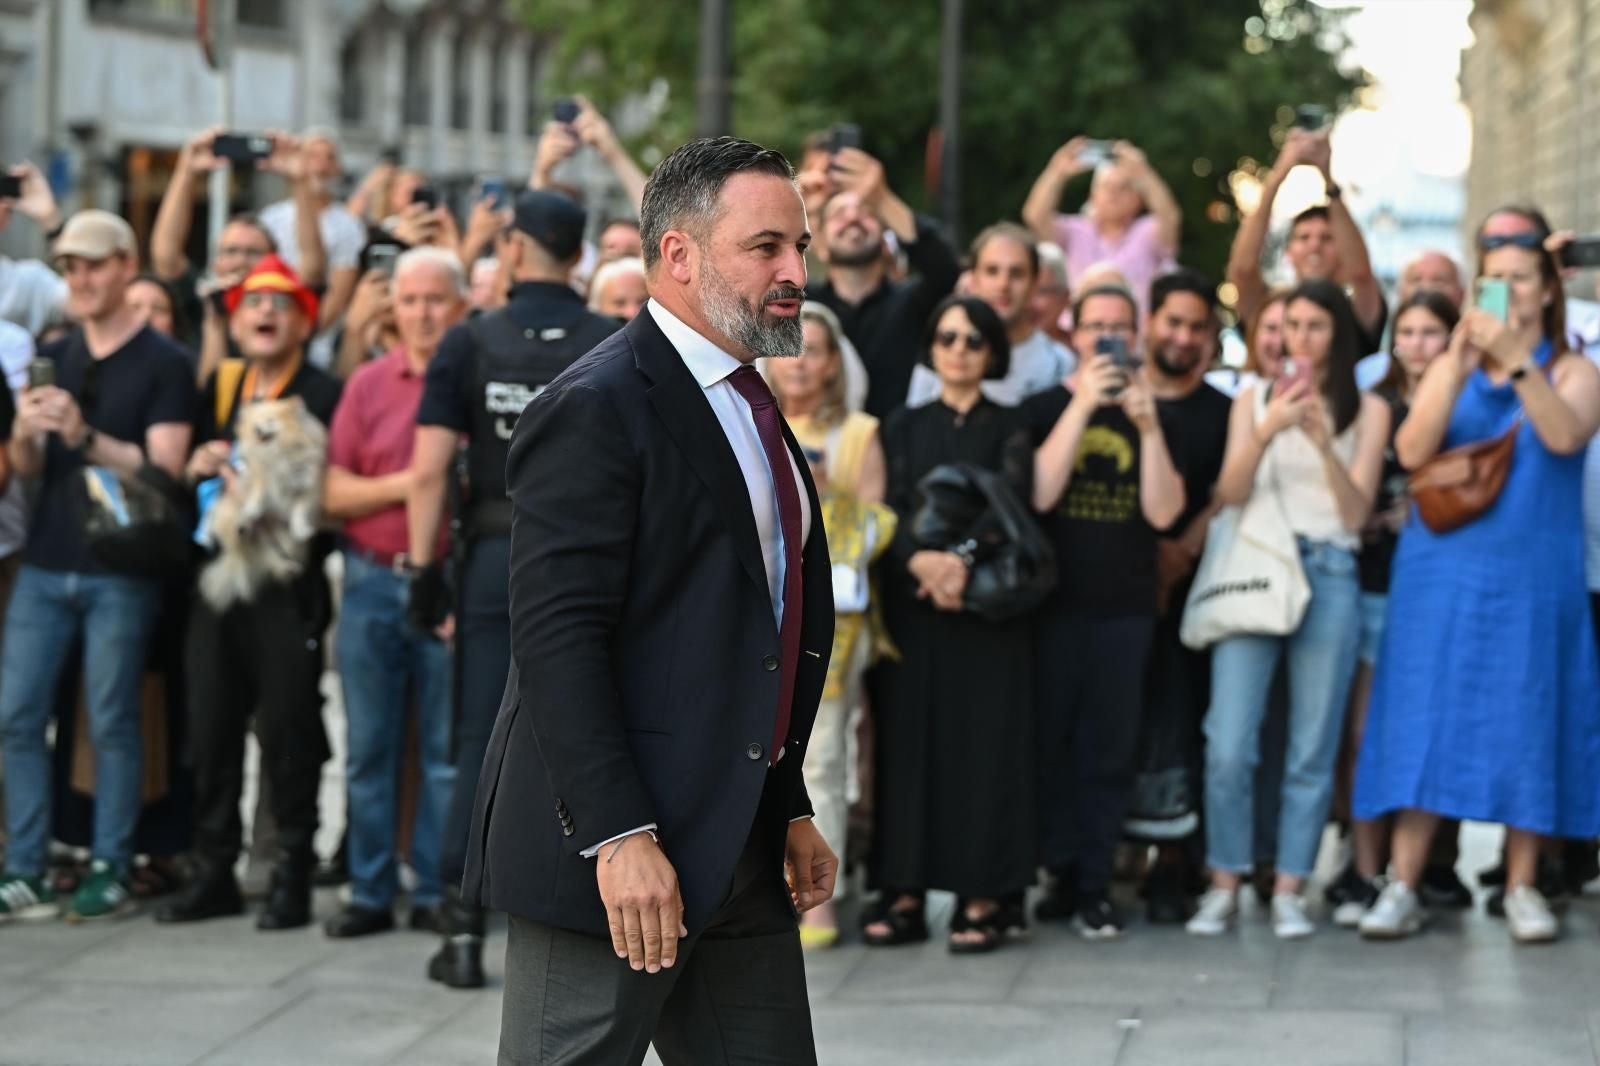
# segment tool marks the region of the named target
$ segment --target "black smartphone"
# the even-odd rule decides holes
[[[862,131],[859,125],[851,123],[839,123],[830,128],[828,138],[828,151],[833,154],[845,149],[860,149],[862,145]]]
[[[249,164],[270,157],[273,151],[273,141],[267,136],[238,133],[225,133],[217,135],[212,144],[212,153],[219,158],[238,164]]]
[[[1600,268],[1600,236],[1588,236],[1586,237],[1577,237],[1561,248],[1560,255],[1561,266],[1585,269]]]
[[[20,199],[22,195],[22,189],[23,179],[19,176],[8,174],[0,174],[0,199]]]
[[[1296,108],[1294,123],[1295,127],[1310,131],[1319,131],[1328,124],[1328,114],[1327,109],[1319,105],[1306,104]]]
[[[37,388],[54,386],[56,382],[55,365],[52,359],[47,357],[35,357],[28,366],[28,388]]]
[[[411,204],[422,204],[431,209],[438,206],[439,198],[437,190],[431,186],[423,185],[414,189],[411,199]]]
[[[369,270],[377,271],[389,277],[393,277],[396,261],[401,253],[401,249],[398,245],[390,244],[379,244],[369,247],[367,254],[367,265]]]
[[[1127,377],[1131,375],[1133,366],[1126,339],[1122,335],[1104,334],[1097,337],[1095,345],[1095,355],[1108,357],[1115,368],[1121,371],[1124,377],[1124,383],[1107,390],[1107,398],[1114,399],[1119,397],[1125,387]]]
[[[562,97],[555,101],[552,108],[552,116],[555,121],[568,125],[574,124],[581,112],[580,106],[573,97]]]

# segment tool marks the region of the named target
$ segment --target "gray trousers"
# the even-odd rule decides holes
[[[499,1066],[638,1066],[652,1041],[664,1066],[738,1066],[761,1064],[815,1066],[817,1061],[796,919],[780,871],[767,869],[748,846],[738,864],[730,897],[704,930],[681,942],[676,966],[653,975],[634,971],[615,954],[609,940],[512,917],[507,951]]]

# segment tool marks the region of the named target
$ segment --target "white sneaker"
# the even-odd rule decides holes
[[[1558,932],[1558,922],[1545,898],[1535,887],[1524,885],[1507,892],[1504,901],[1505,915],[1512,938],[1521,943],[1547,942],[1555,939]]]
[[[1207,889],[1200,902],[1196,914],[1186,923],[1186,929],[1189,934],[1200,936],[1219,936],[1225,933],[1238,910],[1236,890],[1217,888]]]
[[[1401,939],[1419,931],[1427,919],[1416,893],[1403,882],[1394,881],[1385,888],[1374,905],[1358,922],[1360,933],[1365,938],[1379,940]]]
[[[1305,900],[1299,895],[1290,893],[1279,893],[1272,896],[1271,907],[1274,935],[1281,939],[1299,939],[1312,936],[1316,928],[1307,916]]]

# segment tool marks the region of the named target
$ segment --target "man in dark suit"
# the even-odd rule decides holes
[[[816,1062],[795,914],[831,898],[838,862],[813,825],[801,769],[831,649],[833,612],[830,570],[817,497],[801,453],[752,362],[759,357],[799,355],[808,228],[790,166],[780,153],[721,137],[684,145],[660,164],[646,189],[641,222],[651,301],[630,325],[583,357],[528,405],[514,432],[507,479],[514,508],[510,568],[512,668],[477,793],[464,893],[511,916],[500,1062],[640,1063],[652,1039],[664,1063]]]

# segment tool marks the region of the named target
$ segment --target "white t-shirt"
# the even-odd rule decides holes
[[[367,239],[366,226],[342,204],[334,202],[323,209],[319,218],[319,227],[329,270],[356,267]],[[283,200],[264,208],[258,215],[260,223],[274,239],[280,256],[295,270],[300,270],[300,251],[296,234],[296,206],[293,200]]]
[[[0,255],[0,320],[14,324],[26,331],[30,339],[63,310],[67,299],[66,280],[40,260],[14,260]]]
[[[329,274],[337,270],[358,267],[361,253],[367,241],[367,230],[361,221],[340,203],[335,202],[323,209],[319,218],[319,230],[323,243]],[[271,234],[282,258],[294,269],[300,270],[300,251],[295,231],[296,206],[293,200],[285,200],[273,204],[262,210],[258,217],[263,227]],[[330,328],[317,333],[309,346],[308,357],[312,364],[326,370],[333,363],[335,329]]]
[[[1003,378],[981,382],[982,394],[995,403],[1016,406],[1029,397],[1062,383],[1075,369],[1077,360],[1071,350],[1037,329],[1028,338],[1012,347],[1008,372]],[[913,370],[906,401],[906,407],[918,407],[934,401],[940,395],[941,387],[937,374],[928,366],[919,363]]]

